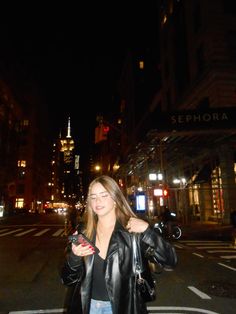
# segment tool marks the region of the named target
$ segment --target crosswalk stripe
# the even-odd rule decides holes
[[[219,249],[215,250],[207,250],[208,253],[218,253],[222,252],[227,253],[236,253],[236,250],[234,249],[225,249],[217,250]]]
[[[218,263],[218,265],[220,265],[231,270],[236,271],[236,268],[230,266],[222,263]]]
[[[209,245],[201,246],[202,247],[196,246],[197,249],[207,249],[216,248],[220,248],[224,249],[230,246],[228,243],[223,244],[225,245],[220,244],[222,245],[207,246]]]
[[[232,243],[228,241],[220,241],[216,240],[210,241],[187,240],[183,240],[185,241],[179,241],[179,242],[192,248],[198,250],[203,250],[200,252],[205,252],[209,254],[217,254],[217,258],[218,257],[225,260],[228,259],[228,260],[232,260],[236,259],[236,250],[234,246],[232,246]],[[203,258],[204,256],[196,252],[192,253],[199,257]],[[222,255],[225,254],[230,253],[227,255]],[[233,255],[229,255],[231,253]]]
[[[55,237],[59,236],[64,232],[64,228],[60,228],[62,229],[58,229],[55,233],[54,232],[52,236]]]
[[[229,255],[227,256],[219,256],[223,259],[236,259],[236,255]]]
[[[5,236],[14,234],[14,237],[20,237],[28,234],[38,229],[39,231],[36,233],[31,236],[37,237],[41,236],[53,229],[54,228],[45,228],[41,230],[38,228],[32,228],[28,229],[22,228],[15,229],[3,228],[5,229],[0,229],[0,237],[4,237]],[[60,228],[56,230],[51,236],[56,237],[62,236],[66,236],[64,230],[64,228]]]
[[[46,233],[46,232],[50,230],[50,228],[45,228],[47,229],[44,229],[39,232],[33,235],[37,237],[42,235]]]
[[[38,229],[35,228],[31,228],[31,229],[24,231],[13,236],[18,237],[24,235]]]
[[[66,310],[64,309],[49,309],[51,310],[47,309],[49,310],[34,310],[18,311],[10,311],[9,314],[38,314],[55,313],[66,313]]]
[[[23,228],[19,228],[21,229],[15,229],[11,231],[3,233],[4,234],[0,234],[0,237],[7,235],[12,234],[19,231],[23,230]]]
[[[6,231],[10,229],[1,229],[0,232],[1,233],[2,233]]]

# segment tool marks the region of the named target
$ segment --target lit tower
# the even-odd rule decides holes
[[[61,172],[62,177],[61,178],[61,192],[63,196],[64,201],[65,201],[69,204],[74,202],[78,194],[78,182],[77,184],[78,178],[78,173],[75,169],[75,158],[77,158],[75,155],[75,144],[73,138],[71,137],[71,133],[70,116],[68,119],[68,123],[67,128],[66,137],[61,138],[60,141],[61,144],[60,151],[62,155]]]
[[[64,159],[64,163],[67,164],[73,163],[73,156],[75,145],[74,146],[74,141],[71,136],[71,131],[70,120],[70,116],[68,119],[67,133],[66,138],[60,140],[61,142],[61,150],[59,150],[63,153]]]

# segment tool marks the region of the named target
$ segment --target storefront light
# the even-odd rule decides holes
[[[185,185],[186,184],[186,180],[187,179],[183,178],[178,179],[180,178],[175,178],[173,181],[174,185],[175,184]]]
[[[157,179],[157,174],[155,173],[150,173],[149,176],[149,180],[152,181],[156,181]]]
[[[163,190],[161,189],[154,189],[154,196],[162,196],[163,194]]]

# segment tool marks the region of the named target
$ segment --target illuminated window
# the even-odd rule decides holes
[[[139,63],[139,69],[142,69],[143,71],[144,67],[144,61],[140,60]]]
[[[18,167],[26,167],[26,160],[18,160],[17,165],[18,163]]]
[[[28,126],[29,124],[29,120],[23,120],[23,126]]]
[[[15,205],[16,208],[23,208],[24,206],[24,199],[22,198],[16,198]]]

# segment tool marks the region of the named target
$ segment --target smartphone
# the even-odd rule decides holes
[[[81,233],[74,235],[70,235],[68,238],[69,242],[73,243],[77,245],[81,244],[88,245],[92,246],[97,254],[98,252],[99,254],[99,250],[92,241],[88,239],[83,233]]]

